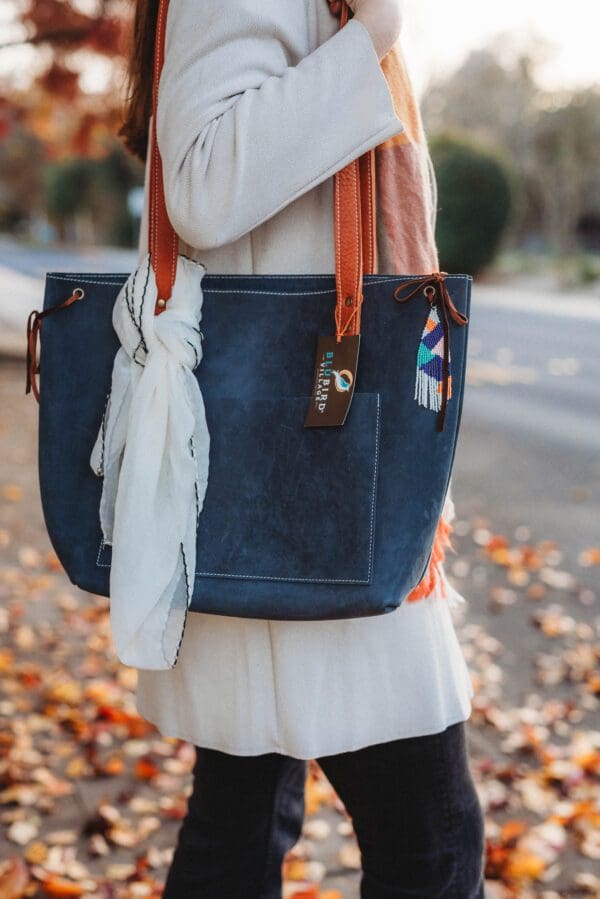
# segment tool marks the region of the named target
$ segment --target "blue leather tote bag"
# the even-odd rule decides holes
[[[191,611],[255,618],[299,620],[372,616],[394,610],[421,580],[429,561],[452,470],[463,400],[471,278],[465,274],[373,274],[375,227],[366,228],[366,185],[375,172],[373,150],[335,174],[336,273],[305,275],[204,274],[202,320],[203,358],[195,373],[201,387],[211,439],[209,480],[197,532],[197,557]],[[44,516],[51,543],[73,584],[108,597],[112,548],[103,544],[98,512],[102,483],[90,468],[90,453],[101,423],[119,341],[112,325],[113,304],[128,275],[49,272],[46,278],[43,312],[32,312],[28,325],[28,386],[39,399],[39,477]],[[151,196],[151,259],[161,297],[169,299],[168,259],[177,240],[166,215],[158,150],[152,133],[152,163],[159,176]],[[332,406],[319,424],[319,410],[332,397]],[[316,350],[318,336],[332,337]]]

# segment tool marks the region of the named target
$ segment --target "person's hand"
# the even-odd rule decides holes
[[[353,17],[359,20],[367,30],[370,35],[380,61],[391,48],[399,37],[402,26],[404,0],[345,0],[353,13]],[[341,9],[341,3],[337,0],[330,0],[331,11],[338,16]]]

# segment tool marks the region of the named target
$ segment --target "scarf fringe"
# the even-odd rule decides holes
[[[422,579],[407,596],[407,601],[412,602],[431,597],[440,597],[448,600],[450,606],[454,606],[465,602],[464,598],[449,584],[443,568],[447,548],[453,549],[450,537],[453,530],[452,525],[442,516],[438,523],[431,556],[427,569]]]

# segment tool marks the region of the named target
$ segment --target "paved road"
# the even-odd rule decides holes
[[[101,247],[89,247],[76,250],[70,247],[47,247],[31,248],[0,235],[0,264],[22,275],[42,279],[47,271],[75,270],[80,271],[130,271],[135,257],[134,251],[126,249]]]
[[[475,291],[471,319],[469,364],[461,433],[453,480],[458,517],[471,522],[481,516],[492,532],[506,535],[513,543],[529,531],[528,541],[556,540],[563,557],[559,568],[576,576],[576,589],[550,589],[544,600],[558,603],[578,621],[591,621],[597,616],[600,599],[599,568],[582,568],[578,563],[579,554],[589,546],[600,546],[600,380],[597,373],[600,342],[600,298],[546,297],[520,290],[480,287]],[[489,601],[493,583],[507,585],[502,572],[491,575],[480,566],[471,536],[458,541],[459,559],[472,563],[469,574],[458,583],[468,600],[467,620],[480,624],[503,644],[504,696],[512,704],[526,703],[528,694],[535,690],[533,661],[537,652],[549,651],[543,635],[531,625],[532,603],[521,599],[501,611]],[[596,601],[581,602],[581,588],[593,592]],[[569,688],[557,687],[559,695]]]
[[[574,549],[581,542],[600,541],[600,380],[597,373],[600,344],[600,301],[584,303],[575,299],[571,308],[566,297],[562,313],[556,299],[546,308],[527,309],[527,294],[522,294],[520,308],[512,302],[515,297],[494,289],[479,288],[475,293],[472,312],[469,381],[465,399],[461,441],[455,473],[456,493],[471,511],[482,511],[491,504],[505,527],[526,523],[545,536],[552,536]]]
[[[67,248],[30,248],[0,235],[0,354],[19,355],[24,351],[24,339],[27,315],[34,308],[41,308],[43,301],[44,277],[47,271],[75,270],[82,271],[131,271],[136,255],[133,251],[109,248],[89,248],[78,251]]]

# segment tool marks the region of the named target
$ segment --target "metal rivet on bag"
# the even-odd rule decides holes
[[[77,299],[81,299],[85,296],[83,288],[78,287],[73,290],[73,297],[74,295]]]
[[[157,306],[160,308],[164,308],[166,305],[166,300],[161,298],[157,300]]]
[[[353,301],[352,296],[347,296],[345,300],[345,305],[348,307],[353,305]]]

